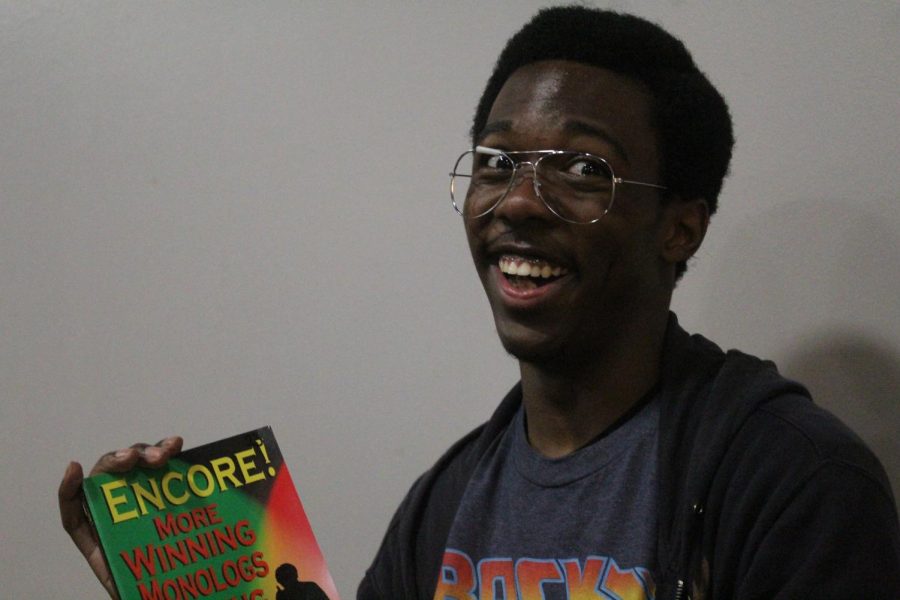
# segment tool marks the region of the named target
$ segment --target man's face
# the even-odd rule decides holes
[[[632,324],[669,306],[672,265],[660,259],[661,215],[658,190],[637,186],[617,185],[614,207],[595,224],[568,224],[551,213],[534,192],[530,168],[524,167],[526,174],[489,215],[464,221],[472,256],[492,308],[498,332],[506,350],[523,360],[579,362],[589,356],[602,356],[604,347]],[[600,68],[567,61],[544,61],[519,68],[505,83],[495,101],[478,144],[507,151],[564,150],[583,152],[605,157],[619,178],[657,183],[660,162],[656,133],[651,124],[650,98],[640,86],[629,79]],[[560,276],[547,278],[509,275],[502,272],[525,263],[534,271],[558,270]]]

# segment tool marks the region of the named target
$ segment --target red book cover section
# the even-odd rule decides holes
[[[339,600],[336,589],[270,427],[266,427],[182,452],[160,470],[137,468],[127,474],[101,474],[84,480],[84,496],[122,600],[307,600]]]

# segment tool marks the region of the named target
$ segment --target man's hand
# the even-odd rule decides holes
[[[60,484],[58,493],[60,512],[63,526],[87,561],[96,576],[113,599],[118,600],[118,596],[112,576],[107,567],[97,536],[84,511],[82,504],[80,490],[84,476],[82,466],[76,462],[70,462]],[[154,445],[138,443],[130,447],[107,453],[101,456],[90,472],[91,476],[101,473],[116,473],[125,472],[137,466],[155,468],[163,467],[171,457],[180,452],[183,442],[182,438],[176,436],[167,438]]]

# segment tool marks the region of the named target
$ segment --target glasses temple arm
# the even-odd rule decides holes
[[[616,177],[613,181],[617,184],[627,184],[636,185],[654,188],[664,190],[668,189],[666,186],[638,181],[622,179],[623,178]]]
[[[497,156],[504,154],[504,152],[500,150],[495,149],[484,146],[479,145],[474,147],[474,150],[477,152]]]

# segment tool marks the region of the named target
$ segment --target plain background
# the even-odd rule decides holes
[[[98,598],[102,592],[59,525],[54,493],[69,458],[90,464],[106,450],[179,432],[193,445],[272,423],[343,598],[351,598],[395,507],[414,478],[456,438],[487,417],[517,375],[515,363],[503,354],[468,256],[461,224],[449,205],[447,171],[463,148],[474,106],[502,44],[542,3],[540,2],[4,2],[0,7],[0,456],[0,578],[4,597]],[[707,241],[675,295],[682,324],[721,343],[774,359],[784,372],[807,382],[819,400],[854,426],[884,460],[896,490],[900,477],[900,276],[899,162],[900,10],[896,2],[615,2],[615,6],[656,20],[683,39],[731,104],[738,140],[732,169]]]

